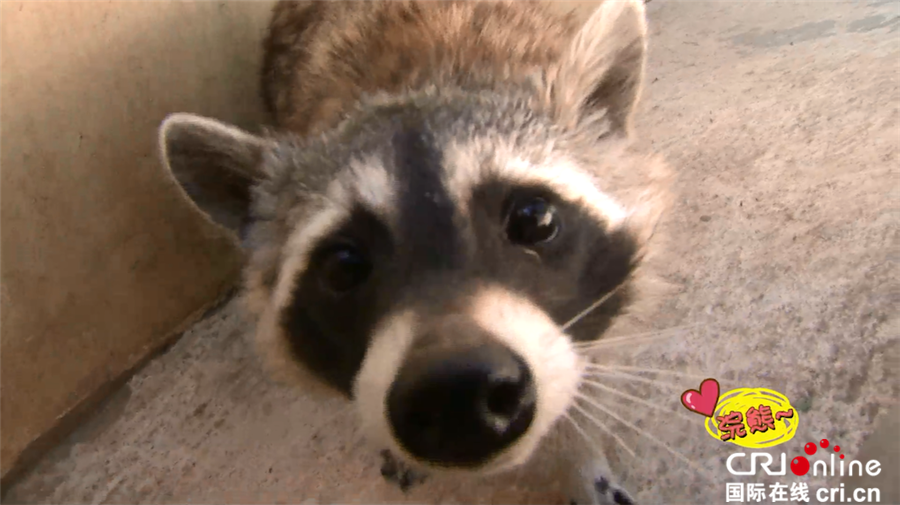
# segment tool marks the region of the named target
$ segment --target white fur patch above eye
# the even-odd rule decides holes
[[[594,213],[594,217],[606,223],[608,229],[615,229],[624,222],[627,216],[626,210],[616,202],[614,198],[598,188],[595,181],[576,166],[573,162],[563,159],[552,160],[545,165],[536,166],[520,158],[513,158],[505,166],[501,173],[508,173],[514,181],[536,182],[547,186],[556,192],[559,196],[568,201],[580,204]]]
[[[298,275],[306,269],[309,263],[309,257],[318,242],[329,235],[349,218],[350,210],[347,206],[331,204],[315,214],[306,226],[296,229],[289,238],[282,254],[284,259],[272,299],[272,303],[276,309],[282,309],[290,300]]]
[[[353,193],[355,200],[377,214],[390,219],[396,218],[395,214],[396,208],[396,198],[395,182],[379,160],[373,156],[364,160],[352,160],[340,179],[345,189]]]
[[[289,301],[297,276],[307,268],[310,253],[320,241],[332,233],[350,218],[354,205],[359,204],[385,219],[393,219],[395,207],[395,192],[391,178],[381,163],[373,159],[351,161],[347,169],[338,176],[328,187],[323,200],[324,204],[310,216],[303,226],[296,228],[289,238],[282,253],[283,262],[273,296],[273,302],[276,308],[282,308]]]
[[[496,178],[514,185],[539,185],[547,188],[566,200],[584,206],[597,221],[604,223],[609,231],[623,225],[629,214],[614,198],[597,187],[597,182],[572,161],[560,156],[552,156],[540,163],[530,162],[515,154],[511,148],[482,139],[464,144],[452,144],[446,150],[447,169],[448,173],[446,184],[458,203],[460,212],[464,214],[469,212],[464,203],[470,200],[473,189],[490,178]]]

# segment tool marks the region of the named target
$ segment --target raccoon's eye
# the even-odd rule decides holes
[[[508,239],[513,243],[519,245],[533,245],[554,240],[559,230],[560,224],[555,207],[544,199],[535,197],[518,201],[513,205],[507,218],[506,231]]]
[[[361,284],[369,277],[372,269],[371,262],[361,250],[351,245],[342,244],[333,248],[327,252],[321,264],[320,271],[320,279],[323,287],[335,294],[344,294]]]

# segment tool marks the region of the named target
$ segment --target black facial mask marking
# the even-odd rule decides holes
[[[517,186],[502,180],[491,180],[474,189],[469,206],[478,244],[478,275],[503,285],[527,297],[547,312],[558,324],[562,324],[603,296],[623,284],[607,302],[568,331],[574,340],[591,340],[599,338],[615,316],[627,305],[631,294],[626,282],[636,266],[637,242],[625,228],[607,232],[605,223],[599,223],[583,208],[567,201],[542,186]],[[525,245],[509,239],[507,221],[518,202],[530,202],[540,200],[553,207],[556,230],[551,240]]]
[[[282,323],[295,357],[328,383],[346,394],[350,394],[353,380],[363,360],[369,341],[369,333],[384,313],[383,304],[377,303],[379,296],[379,285],[385,281],[379,267],[391,260],[393,246],[389,230],[375,215],[363,209],[353,210],[347,222],[328,240],[322,242],[311,254],[308,267],[299,278],[291,303],[282,314]],[[372,269],[371,274],[358,286],[344,293],[337,292],[323,283],[334,248],[350,242],[363,252]]]
[[[395,188],[397,221],[393,230],[376,215],[360,206],[353,210],[348,220],[328,239],[316,245],[309,267],[299,276],[291,304],[284,311],[281,320],[296,358],[332,386],[349,395],[375,328],[400,303],[415,303],[438,312],[452,310],[441,302],[457,299],[472,283],[490,281],[530,299],[560,325],[627,280],[634,268],[638,245],[628,230],[607,231],[604,223],[598,223],[586,210],[539,185],[524,186],[501,180],[488,180],[473,189],[468,203],[470,222],[460,223],[455,213],[457,205],[444,185],[443,157],[431,134],[425,128],[411,122],[395,129],[389,140],[393,149],[384,163],[399,186]],[[536,241],[526,247],[509,240],[507,229],[509,211],[516,203],[536,199],[552,206],[557,227],[551,240]],[[351,244],[371,266],[362,283],[345,292],[323,289],[320,274],[330,251],[344,241]],[[604,305],[567,331],[574,340],[592,340],[600,337],[616,315],[626,306],[632,293],[625,284]]]
[[[405,254],[414,259],[416,270],[440,270],[461,267],[460,246],[460,234],[454,223],[455,205],[442,180],[443,171],[441,154],[426,129],[406,127],[393,136],[395,177],[402,185],[398,204],[399,230]]]
[[[346,394],[351,394],[353,380],[362,363],[374,329],[408,285],[435,272],[452,270],[461,266],[460,237],[453,222],[455,207],[442,181],[441,154],[435,147],[429,134],[425,129],[404,125],[392,136],[393,162],[384,164],[394,170],[392,180],[403,181],[397,189],[397,229],[394,233],[373,213],[361,207],[354,210],[347,222],[328,239],[321,242],[312,253],[309,266],[299,277],[291,305],[283,313],[283,326],[288,336],[294,356],[330,384]],[[358,286],[355,282],[359,276],[366,277]],[[336,282],[342,285],[341,289],[333,289]]]

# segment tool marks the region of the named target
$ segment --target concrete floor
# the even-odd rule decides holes
[[[899,503],[897,447],[900,346],[897,312],[897,259],[900,47],[900,2],[681,2],[654,0],[648,7],[652,33],[648,83],[637,128],[645,143],[664,153],[680,172],[678,203],[666,223],[672,240],[658,263],[659,275],[677,287],[648,324],[657,329],[696,324],[667,340],[623,350],[609,358],[647,368],[676,369],[718,378],[725,388],[763,386],[785,393],[802,413],[797,437],[771,452],[797,456],[806,442],[827,438],[841,445],[848,458],[882,461],[882,474],[864,485],[881,487],[881,503]],[[261,371],[248,343],[245,325],[232,302],[194,327],[166,354],[150,364],[109,401],[102,411],[5,494],[6,503],[285,503],[562,503],[549,455],[517,473],[481,481],[431,480],[405,495],[381,479],[378,459],[361,444],[345,402],[310,391],[295,391],[270,383]],[[621,436],[638,453],[635,459],[620,451],[616,466],[642,503],[724,503],[726,482],[736,482],[722,464],[733,448],[709,438],[698,419],[693,424],[637,405],[627,413],[632,422],[656,434],[656,441],[621,427]],[[678,394],[698,381],[661,376],[672,387],[626,388],[683,413]],[[813,486],[839,486],[841,477],[795,477],[743,478],[762,483],[804,481]],[[696,469],[659,448],[660,439],[693,462]]]

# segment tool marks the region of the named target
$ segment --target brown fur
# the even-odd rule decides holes
[[[266,53],[262,77],[263,94],[278,126],[300,134],[322,131],[331,126],[364,94],[385,91],[391,93],[428,84],[494,87],[525,79],[557,61],[579,25],[572,15],[560,16],[542,3],[516,0],[493,2],[452,1],[383,1],[357,2],[285,1],[276,6],[265,48]]]

